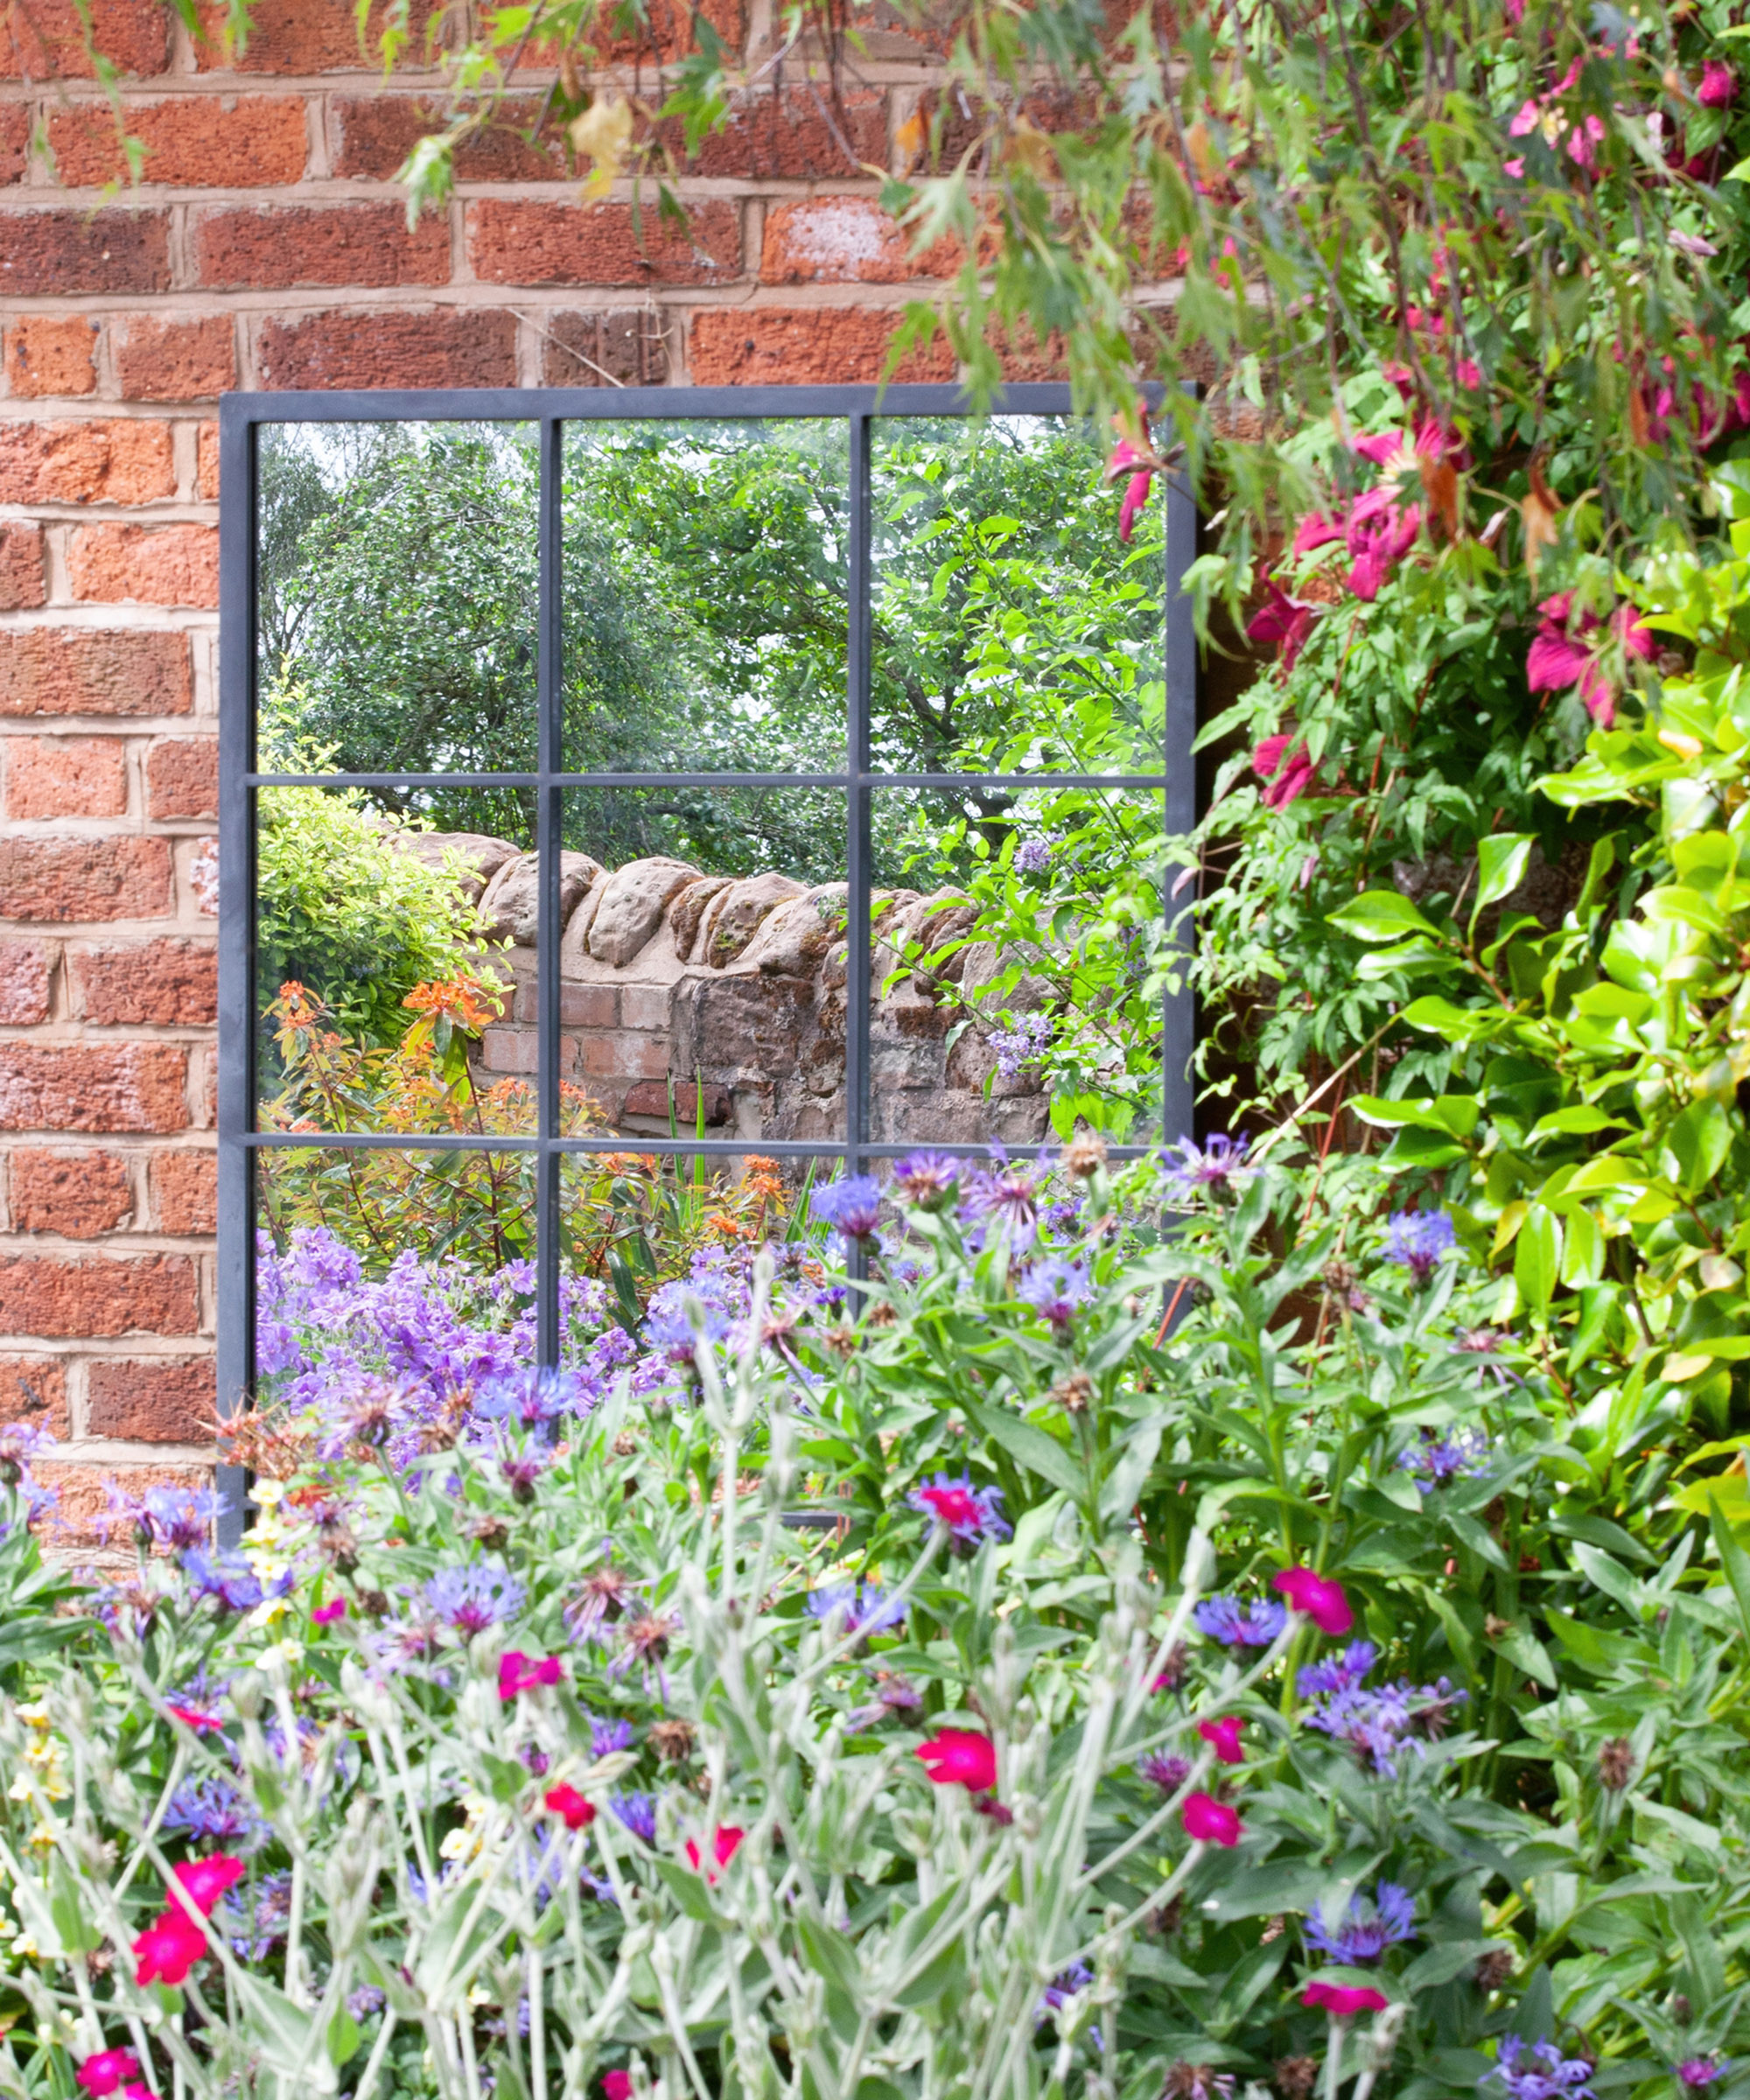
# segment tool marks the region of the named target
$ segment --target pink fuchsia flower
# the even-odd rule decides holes
[[[1292,670],[1311,631],[1316,609],[1312,603],[1293,598],[1272,578],[1265,580],[1266,601],[1248,624],[1245,631],[1248,639],[1264,646],[1277,645],[1284,670]]]
[[[180,1704],[169,1704],[164,1710],[176,1719],[197,1732],[220,1730],[224,1725],[222,1718],[198,1709]]]
[[[345,1597],[336,1597],[328,1603],[312,1611],[311,1619],[312,1623],[321,1626],[327,1626],[346,1618],[347,1605]]]
[[[536,1658],[515,1650],[508,1651],[500,1660],[498,1686],[500,1701],[509,1702],[522,1693],[544,1686],[555,1686],[563,1680],[563,1664],[558,1657]]]
[[[1199,1792],[1188,1796],[1181,1807],[1181,1822],[1186,1836],[1194,1841],[1232,1847],[1237,1844],[1244,1828],[1235,1809],[1206,1793]]]
[[[1342,2020],[1351,2019],[1363,2012],[1377,2012],[1386,2009],[1388,2000],[1379,1991],[1369,1987],[1344,1986],[1316,1978],[1307,1984],[1300,2002],[1310,2008],[1327,2010],[1334,2018]]]
[[[994,1746],[989,1739],[976,1732],[944,1728],[916,1747],[914,1754],[925,1765],[930,1779],[934,1784],[960,1783],[976,1794],[989,1791],[997,1784],[997,1761]]]
[[[1719,108],[1729,108],[1736,99],[1738,83],[1732,67],[1718,60],[1710,59],[1704,61],[1701,81],[1696,92],[1696,99],[1702,107]]]
[[[714,1835],[715,1866],[704,1871],[708,1884],[715,1884],[721,1869],[728,1864],[746,1835],[744,1830],[735,1826],[719,1826]],[[696,1840],[688,1839],[684,1848],[689,1865],[696,1872],[701,1868],[701,1852]]]
[[[1251,761],[1255,774],[1270,783],[1260,798],[1267,808],[1278,810],[1287,807],[1302,794],[1319,785],[1317,770],[1308,754],[1305,744],[1294,742],[1291,732],[1280,732],[1263,740],[1254,750]]]
[[[574,1788],[567,1783],[556,1786],[547,1790],[543,1797],[543,1804],[547,1810],[561,1816],[568,1829],[574,1831],[588,1826],[595,1818],[597,1811],[592,1804]]]
[[[632,2093],[632,2081],[628,2072],[620,2068],[605,2073],[602,2081],[603,2100],[629,2100]]]
[[[1217,1720],[1199,1722],[1197,1731],[1199,1736],[1214,1748],[1218,1760],[1223,1764],[1235,1765],[1243,1762],[1243,1754],[1238,1743],[1244,1722],[1237,1716],[1229,1716]]]
[[[88,2057],[76,2067],[76,2082],[92,2100],[103,2100],[141,2076],[141,2065],[131,2049],[117,2048]]]
[[[178,1908],[165,1910],[153,1925],[132,1942],[137,1982],[144,1987],[158,1981],[173,1988],[181,1986],[192,1967],[209,1953],[205,1935],[198,1924]]]
[[[1322,1633],[1335,1638],[1351,1632],[1354,1622],[1354,1613],[1340,1584],[1302,1566],[1280,1571],[1272,1579],[1272,1586],[1285,1596],[1292,1608],[1312,1620]]]
[[[248,1872],[244,1862],[233,1857],[220,1855],[181,1863],[172,1870],[177,1885],[203,1916],[210,1916],[217,1903]]]

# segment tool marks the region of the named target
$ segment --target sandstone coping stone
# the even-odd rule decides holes
[[[710,902],[735,885],[735,878],[724,875],[702,877],[676,893],[668,906],[668,914],[677,953],[692,961],[701,922]]]
[[[690,959],[713,968],[724,968],[738,958],[752,941],[761,924],[781,904],[806,893],[806,885],[776,872],[769,872],[733,882],[710,905]]]
[[[699,878],[701,871],[687,864],[660,856],[626,864],[600,887],[587,933],[587,953],[614,968],[624,968],[652,938],[662,920],[666,907],[677,892]]]
[[[479,900],[482,914],[491,921],[486,937],[530,948],[536,943],[539,906],[539,858],[535,853],[518,853],[502,864],[490,879]],[[585,853],[566,850],[561,856],[560,916],[563,928],[584,898],[596,886],[604,873],[600,864]]]
[[[813,976],[836,940],[842,937],[844,916],[848,905],[849,885],[844,881],[819,886],[788,900],[768,914],[733,967],[738,971],[790,976]]]

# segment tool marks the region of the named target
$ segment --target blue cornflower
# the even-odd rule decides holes
[[[1416,1937],[1413,1900],[1403,1886],[1381,1880],[1370,1901],[1359,1893],[1352,1896],[1342,1922],[1334,1933],[1326,1929],[1320,1914],[1314,1913],[1306,1919],[1305,1936],[1308,1947],[1341,1965],[1368,1965],[1380,1960],[1386,1947]]]
[[[235,1550],[214,1555],[199,1549],[189,1549],[181,1555],[180,1564],[198,1596],[214,1599],[223,1611],[241,1614],[261,1605],[269,1592],[242,1553]],[[273,1584],[274,1594],[285,1594],[292,1584],[289,1574]]]
[[[474,1403],[475,1412],[485,1418],[514,1420],[531,1431],[578,1410],[582,1384],[574,1374],[549,1366],[502,1376],[479,1392]]]
[[[651,1296],[644,1325],[644,1335],[648,1348],[662,1352],[667,1361],[676,1367],[694,1365],[698,1341],[718,1342],[728,1335],[732,1321],[722,1307],[700,1296],[695,1287],[673,1282],[661,1287]]]
[[[171,1487],[148,1488],[139,1505],[145,1526],[150,1529],[153,1543],[175,1553],[206,1545],[217,1512],[217,1498],[210,1492]]]
[[[1036,1230],[1039,1200],[1039,1186],[1023,1166],[1010,1164],[1001,1148],[993,1148],[993,1166],[973,1174],[964,1185],[959,1214],[963,1222],[987,1222],[1007,1228],[1012,1250],[1020,1253],[1032,1244]]]
[[[174,1790],[161,1824],[165,1830],[187,1834],[189,1838],[248,1850],[262,1843],[269,1834],[268,1826],[230,1780],[218,1774],[203,1780],[185,1782]]]
[[[975,1488],[967,1472],[957,1480],[942,1473],[933,1480],[913,1488],[906,1498],[912,1507],[945,1526],[956,1543],[969,1544],[983,1537],[1009,1537],[1012,1529],[1000,1515],[1001,1491],[994,1487]]]
[[[1162,1168],[1168,1198],[1181,1202],[1193,1202],[1200,1193],[1219,1202],[1232,1199],[1242,1180],[1251,1171],[1244,1164],[1250,1146],[1250,1138],[1235,1138],[1218,1132],[1200,1149],[1191,1138],[1182,1139],[1166,1153]]]
[[[1418,1489],[1424,1494],[1461,1476],[1474,1474],[1485,1470],[1493,1442],[1482,1430],[1470,1428],[1455,1431],[1440,1438],[1425,1428],[1421,1432],[1422,1441],[1400,1455],[1397,1466],[1417,1476]]]
[[[1516,2034],[1508,2034],[1499,2041],[1496,2065],[1479,2080],[1479,2087],[1497,2077],[1512,2100],[1593,2100],[1590,2082],[1595,2067],[1584,2058],[1565,2059],[1554,2041],[1529,2042]]]
[[[238,1921],[239,1929],[228,1931],[232,1951],[241,1959],[257,1964],[266,1960],[276,1944],[285,1938],[290,1913],[291,1873],[283,1870],[264,1875],[254,1885],[252,1908],[245,1919]]]
[[[361,2021],[381,2012],[385,2003],[385,1992],[377,1986],[364,1984],[351,1992],[346,2000],[348,2012],[355,2021]]]
[[[810,1201],[812,1215],[839,1231],[849,1240],[867,1241],[874,1237],[880,1204],[880,1188],[873,1176],[850,1176],[813,1192]]]
[[[609,1804],[619,1820],[627,1830],[648,1845],[655,1844],[655,1800],[650,1794],[634,1793],[615,1793],[609,1797]]]
[[[527,1596],[523,1585],[500,1564],[473,1564],[441,1568],[425,1583],[425,1597],[434,1613],[466,1638],[512,1620],[522,1608]]]
[[[887,1596],[878,1586],[864,1582],[860,1587],[853,1584],[817,1588],[810,1592],[807,1600],[809,1614],[824,1620],[836,1612],[843,1613],[845,1634],[866,1636],[903,1625],[907,1612],[905,1601]]]
[[[1058,1330],[1068,1328],[1076,1310],[1087,1303],[1093,1291],[1085,1265],[1053,1256],[1036,1263],[1015,1285],[1017,1298],[1033,1307]]]
[[[940,1209],[951,1200],[959,1184],[968,1170],[964,1163],[950,1155],[921,1149],[896,1162],[892,1171],[894,1186],[905,1200],[928,1209]]]
[[[1194,1609],[1194,1620],[1203,1634],[1222,1645],[1262,1648],[1269,1647],[1279,1637],[1286,1620],[1286,1606],[1274,1600],[1256,1600],[1243,1606],[1238,1599],[1219,1596],[1200,1601]]]
[[[634,1742],[633,1725],[624,1719],[605,1720],[590,1716],[592,1754],[598,1759],[628,1749]]]
[[[1297,1674],[1297,1691],[1302,1699],[1310,1699],[1347,1690],[1361,1684],[1376,1662],[1378,1650],[1374,1643],[1362,1640],[1352,1642],[1341,1654],[1301,1668]]]
[[[1383,1252],[1386,1260],[1408,1268],[1418,1286],[1426,1285],[1440,1259],[1456,1247],[1456,1234],[1450,1216],[1445,1212],[1405,1211],[1393,1214],[1389,1220]]]
[[[1069,1998],[1089,1986],[1094,1981],[1093,1970],[1085,1964],[1076,1963],[1058,1973],[1042,1994],[1041,2009],[1059,2010]]]
[[[0,1426],[0,1483],[12,1487],[28,1477],[30,1463],[56,1447],[56,1439],[47,1432],[34,1425],[15,1422]]]

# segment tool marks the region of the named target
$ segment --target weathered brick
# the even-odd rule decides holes
[[[298,96],[215,97],[205,94],[127,105],[127,130],[146,148],[142,180],[161,185],[236,188],[295,184],[304,174],[308,153],[304,102]],[[48,137],[61,183],[74,187],[128,182],[130,173],[119,144],[115,119],[107,102],[88,102],[49,112]]]
[[[200,424],[198,438],[197,489],[200,498],[216,500],[220,493],[220,451],[219,427],[216,422],[207,421]]]
[[[212,1487],[212,1472],[207,1466],[128,1465],[85,1465],[39,1460],[32,1466],[33,1477],[57,1494],[56,1506],[32,1525],[51,1551],[63,1551],[73,1546],[130,1546],[132,1534],[124,1524],[118,1531],[114,1522],[114,1499],[116,1489],[136,1497],[158,1486],[198,1490]]]
[[[211,1024],[216,1017],[216,951],[210,943],[173,937],[124,945],[78,945],[70,949],[67,960],[73,1008],[78,1017],[97,1026],[196,1026]]]
[[[445,218],[426,216],[410,232],[402,205],[387,203],[316,206],[214,206],[198,213],[192,234],[200,284],[211,288],[275,290],[304,286],[368,286],[434,285],[446,284],[451,275],[449,226]]]
[[[169,844],[164,838],[0,837],[0,919],[42,922],[94,922],[163,916],[170,906],[172,871]]]
[[[26,103],[9,103],[0,107],[0,186],[9,186],[22,181],[28,169],[31,130],[31,109]]]
[[[170,525],[158,528],[104,524],[78,527],[70,537],[67,571],[76,599],[215,608],[218,604],[218,533],[215,528],[194,525]]]
[[[24,398],[84,395],[94,391],[96,382],[94,354],[98,324],[82,316],[63,317],[38,315],[19,318],[5,329],[4,355],[7,377],[11,395]]]
[[[423,311],[396,310],[362,313],[344,310],[325,311],[289,321],[267,320],[259,339],[258,363],[264,386],[272,388],[470,388],[514,385],[516,375],[516,320],[507,310],[444,307]]]
[[[0,1129],[105,1132],[140,1131],[166,1133],[186,1128],[186,1053],[181,1046],[166,1042],[114,1042],[60,1046],[14,1039],[0,1053]]]
[[[40,942],[26,940],[0,940],[0,1025],[32,1026],[48,1018],[51,959],[49,950]]]
[[[440,102],[426,94],[375,94],[332,98],[330,107],[335,142],[333,172],[340,177],[391,180],[420,138],[443,128],[445,117]],[[458,145],[453,157],[456,178],[466,182],[550,180],[570,173],[559,138],[550,136],[532,145],[525,136],[541,118],[544,96],[507,97],[494,122]]]
[[[719,282],[739,274],[739,218],[732,203],[719,200],[692,206],[687,234],[681,234],[649,205],[641,213],[641,242],[630,205],[598,205],[486,199],[468,206],[468,251],[474,272],[482,281],[512,285],[579,284],[700,284]]]
[[[43,606],[46,599],[46,584],[43,564],[43,539],[39,527],[21,523],[0,525],[0,611],[13,611]]]
[[[216,738],[164,739],[150,746],[146,759],[147,814],[153,822],[216,816],[218,794],[218,748]]]
[[[612,1029],[617,1027],[619,1020],[619,990],[615,985],[561,984],[561,1016],[564,1025]]]
[[[179,401],[210,399],[236,384],[237,374],[234,324],[228,315],[186,319],[134,315],[111,323],[111,340],[122,395],[130,400]]]
[[[105,1358],[94,1361],[89,1369],[86,1429],[88,1436],[117,1440],[190,1445],[210,1441],[217,1409],[216,1368],[211,1356],[184,1359],[130,1361]]]
[[[581,1043],[581,1069],[586,1077],[598,1077],[662,1080],[667,1076],[668,1046],[666,1037],[585,1037]],[[525,1034],[531,1045],[536,1040],[533,1030]]]
[[[6,816],[17,819],[120,816],[127,805],[125,746],[119,738],[11,737],[4,740]]]
[[[713,310],[700,311],[693,319],[690,352],[690,378],[697,385],[876,382],[887,376],[907,382],[944,382],[955,377],[955,361],[948,346],[938,339],[926,349],[909,352],[892,375],[886,372],[888,352],[900,317],[892,312],[856,308]]]
[[[95,72],[75,0],[27,0],[27,4],[10,5],[0,18],[0,77],[90,79]],[[121,73],[146,76],[164,72],[168,60],[169,10],[160,0],[90,0],[89,17],[93,47]]]
[[[662,314],[644,307],[595,312],[565,311],[542,315],[542,382],[548,386],[589,387],[613,384],[656,385],[667,383],[670,358]]]
[[[70,1434],[65,1365],[54,1357],[19,1357],[0,1360],[0,1419],[9,1422],[22,1422],[63,1439]]]
[[[216,1156],[211,1152],[178,1149],[158,1152],[152,1156],[150,1173],[152,1203],[157,1229],[168,1234],[194,1236],[212,1236],[216,1230],[217,1195]]]
[[[766,214],[762,248],[761,276],[766,284],[826,283],[901,284],[920,276],[952,275],[962,253],[952,240],[939,241],[922,256],[913,257],[907,234],[872,198],[830,195],[774,206]]]
[[[165,211],[103,210],[94,214],[70,209],[9,209],[0,216],[0,295],[10,298],[159,292],[170,290],[169,214]]]
[[[830,91],[792,88],[779,97],[769,91],[747,97],[737,105],[724,130],[702,141],[692,165],[703,176],[721,178],[810,180],[855,178],[872,164],[885,169],[887,158],[886,94],[876,90],[851,90],[834,107]]]
[[[121,1259],[18,1256],[0,1257],[0,1333],[55,1339],[107,1339],[133,1332],[188,1335],[198,1331],[195,1263],[185,1256],[153,1256]]]
[[[157,717],[188,715],[192,707],[192,680],[187,639],[180,634],[35,629],[0,634],[0,717],[60,716]]]
[[[15,1232],[52,1233],[76,1239],[94,1239],[121,1226],[131,1214],[133,1200],[128,1163],[121,1155],[95,1150],[67,1151],[26,1148],[13,1152],[9,1161],[9,1196],[11,1228]]]
[[[623,1115],[667,1118],[670,1110],[669,1088],[664,1082],[643,1081],[629,1088],[620,1109]],[[697,1120],[699,1088],[690,1082],[674,1085],[672,1110],[682,1132],[694,1128]],[[707,1084],[703,1089],[705,1125],[722,1125],[728,1118],[731,1103],[729,1091],[719,1086]]]
[[[382,63],[379,43],[386,11],[385,0],[376,0],[361,43],[353,0],[253,0],[248,46],[242,53],[227,49],[223,35],[228,10],[224,0],[207,0],[201,10],[206,38],[196,45],[197,65],[203,71],[223,69],[291,76],[347,70],[382,75]],[[427,25],[435,17],[441,26],[445,0],[413,0],[402,64],[416,66],[427,62]]]
[[[46,502],[135,504],[173,496],[175,483],[170,425],[157,420],[67,421],[0,423],[0,502],[25,505]]]

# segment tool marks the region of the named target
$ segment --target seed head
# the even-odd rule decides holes
[[[1598,1769],[1600,1781],[1606,1790],[1619,1794],[1628,1787],[1637,1768],[1637,1761],[1634,1756],[1628,1738],[1607,1739],[1600,1746],[1598,1754]]]
[[[1060,1163],[1064,1172],[1076,1179],[1088,1180],[1107,1165],[1108,1153],[1105,1141],[1096,1133],[1084,1132],[1079,1135],[1064,1148]]]
[[[1278,2060],[1273,2066],[1273,2083],[1284,2100],[1306,2100],[1317,2084],[1320,2068],[1317,2059],[1308,2056],[1292,2056]]]
[[[1086,1411],[1095,1394],[1094,1382],[1085,1370],[1077,1368],[1064,1374],[1049,1389],[1049,1397],[1058,1403],[1068,1413],[1077,1414]]]

